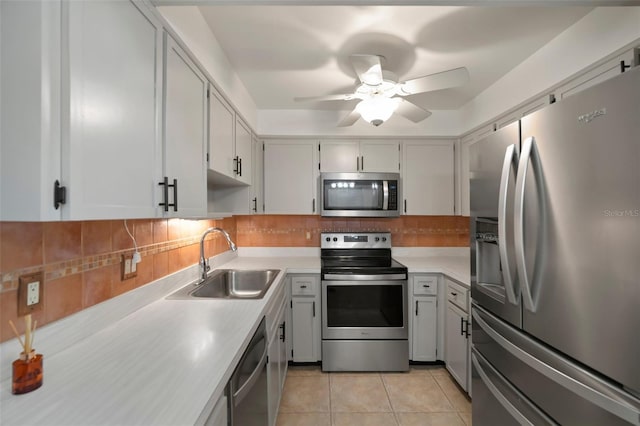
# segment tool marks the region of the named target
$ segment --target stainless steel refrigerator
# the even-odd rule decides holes
[[[589,89],[548,106],[472,145],[470,152],[472,331],[473,426],[524,424],[601,425],[640,424],[640,68],[635,68]]]

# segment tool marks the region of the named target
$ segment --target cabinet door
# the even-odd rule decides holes
[[[252,166],[253,172],[251,198],[251,211],[253,214],[264,213],[264,152],[263,143],[254,136],[253,139],[253,162]]]
[[[177,203],[177,212],[172,206],[166,215],[185,217],[206,215],[206,168],[205,151],[206,95],[207,81],[183,51],[170,36],[166,35],[165,78],[165,114],[164,118],[165,132],[164,158],[165,162],[165,173],[170,183],[177,178],[178,189],[169,189],[168,203]]]
[[[441,143],[427,142],[405,142],[403,154],[403,196],[404,200],[403,213],[410,215],[453,215],[454,211],[454,153],[453,142],[446,141]]]
[[[281,389],[279,369],[280,365],[280,348],[278,336],[277,332],[271,339],[269,344],[268,351],[267,377],[268,387],[268,410],[269,426],[274,426],[280,400],[280,395]]]
[[[417,361],[436,361],[437,334],[437,308],[436,297],[415,297],[413,309],[412,356],[412,360]]]
[[[360,141],[360,171],[367,172],[383,172],[398,173],[400,170],[400,143],[396,141]]]
[[[318,361],[316,343],[319,337],[316,328],[316,318],[320,311],[318,306],[316,306],[316,299],[313,297],[294,297],[292,300],[292,338],[293,362],[314,362]]]
[[[236,119],[235,142],[235,152],[237,160],[236,171],[236,179],[248,185],[252,184],[252,135],[248,126],[239,119]]]
[[[359,171],[359,145],[357,141],[339,140],[334,140],[330,141],[320,141],[320,172],[355,172]]]
[[[157,120],[161,107],[161,62],[162,35],[159,21],[129,1],[107,2],[73,2],[68,2],[69,32],[69,64],[67,80],[69,90],[68,109],[63,107],[63,136],[68,130],[68,138],[63,137],[62,179],[67,188],[68,204],[63,207],[63,219],[86,219],[154,217],[156,213],[156,181],[161,175],[161,139]]]
[[[462,311],[451,303],[447,303],[446,330],[446,354],[445,359],[446,367],[451,374],[465,391],[467,389],[468,347],[466,331],[468,326],[467,321],[467,314]]]
[[[279,392],[281,393],[283,389],[285,380],[288,367],[287,352],[286,332],[286,328],[289,326],[287,318],[288,318],[288,312],[286,308],[282,309],[281,313],[278,319],[278,339],[279,355],[278,359],[279,363]]]
[[[317,143],[312,141],[266,141],[265,145],[264,158],[264,181],[265,213],[270,214],[315,214],[317,210],[316,194],[317,190]]]
[[[209,89],[209,168],[214,171],[229,177],[235,178],[234,165],[234,145],[235,113],[233,109],[215,89],[210,84]]]

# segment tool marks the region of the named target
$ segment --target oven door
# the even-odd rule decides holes
[[[401,280],[359,281],[361,280],[341,281],[322,280],[322,336],[323,340],[338,339],[365,339],[369,340],[384,339],[408,339],[408,324],[407,280]]]

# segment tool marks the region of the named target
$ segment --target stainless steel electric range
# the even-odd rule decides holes
[[[407,371],[409,367],[408,328],[407,268],[391,258],[391,233],[321,233],[322,320],[322,371]]]

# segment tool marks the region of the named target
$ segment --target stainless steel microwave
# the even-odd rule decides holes
[[[355,217],[398,217],[400,213],[399,204],[400,196],[400,175],[396,173],[321,173],[320,178],[320,212],[322,216]]]

